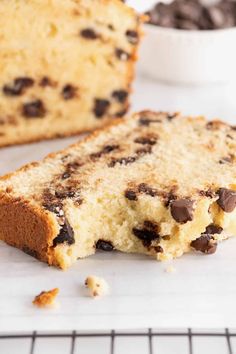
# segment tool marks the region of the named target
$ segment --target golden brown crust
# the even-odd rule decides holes
[[[28,202],[20,198],[15,198],[15,199],[7,194],[0,193],[0,223],[1,227],[0,232],[0,239],[10,245],[18,248],[40,260],[53,264],[52,250],[51,248],[52,242],[58,232],[58,226],[50,213],[44,212],[38,208],[33,206]]]
[[[66,138],[90,132],[87,130],[77,130],[79,131],[74,131],[70,133],[57,134],[52,136],[47,135],[39,136],[36,138],[27,138],[19,140],[12,140],[11,142],[3,144],[2,145],[0,141],[0,149],[3,148],[9,147],[15,145],[21,145],[35,143],[42,141],[48,140],[52,140],[62,138]]]
[[[223,127],[227,127],[231,126],[229,124],[218,119],[214,120],[213,120],[209,122],[209,126],[212,126],[212,128],[217,129],[221,129]]]

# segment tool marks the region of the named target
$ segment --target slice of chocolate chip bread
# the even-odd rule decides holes
[[[95,253],[97,248],[107,251],[116,250],[148,254],[162,260],[178,257],[184,253],[194,249],[208,254],[216,251],[218,241],[236,234],[236,163],[235,159],[236,139],[236,128],[217,121],[208,123],[204,118],[190,118],[174,114],[142,112],[124,121],[119,121],[110,126],[91,135],[83,141],[55,154],[51,154],[41,162],[29,164],[16,172],[0,179],[0,238],[10,244],[17,247],[39,259],[62,268],[67,268],[78,258],[82,258]]]
[[[140,33],[140,20],[135,12],[120,0],[65,0],[61,1],[31,0],[1,0],[0,5],[0,66],[1,70],[0,85],[0,147],[13,144],[21,143],[62,136],[66,136],[93,129],[106,123],[116,117],[122,117],[128,109],[128,98],[130,90]]]

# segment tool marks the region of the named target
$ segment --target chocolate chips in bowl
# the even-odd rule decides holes
[[[149,17],[149,23],[154,25],[185,30],[212,30],[228,28],[236,26],[236,2],[233,0],[223,0],[207,4],[202,2],[199,0],[175,0],[170,3],[165,3],[159,2],[150,10],[146,13]]]
[[[148,15],[148,21],[145,27],[146,37],[141,48],[140,63],[140,71],[148,76],[158,80],[172,83],[191,84],[195,85],[221,83],[236,79],[235,63],[236,59],[236,0],[174,0],[170,2],[158,2],[150,9],[146,9],[145,14]]]

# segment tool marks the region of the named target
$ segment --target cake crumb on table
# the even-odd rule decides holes
[[[89,290],[91,296],[94,297],[104,296],[108,294],[109,290],[109,286],[107,282],[102,278],[95,276],[88,276],[85,281],[85,285]]]
[[[176,268],[173,266],[167,266],[169,267],[165,268],[165,272],[168,273],[175,273],[176,272]]]
[[[33,301],[33,304],[38,307],[42,308],[51,307],[51,308],[56,307],[56,298],[59,292],[59,290],[58,288],[54,288],[54,289],[47,291],[43,291],[38,295],[37,295]]]

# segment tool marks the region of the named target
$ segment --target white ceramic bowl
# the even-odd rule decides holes
[[[189,84],[207,84],[227,82],[236,78],[236,27],[228,29],[200,31],[192,31],[164,28],[152,25],[145,25],[145,35],[141,46],[139,68],[142,73],[156,79],[167,82]]]

